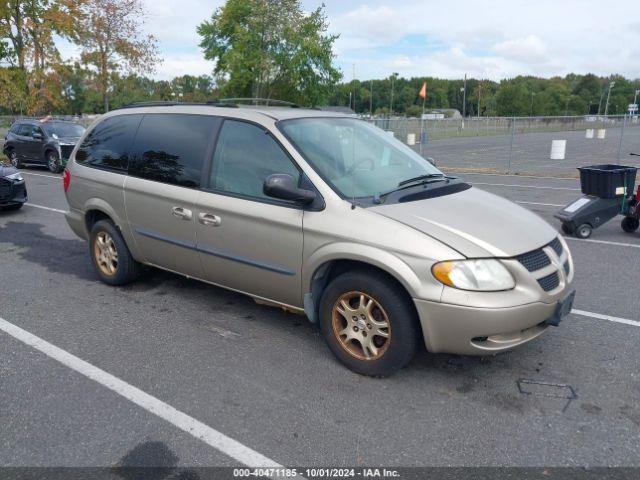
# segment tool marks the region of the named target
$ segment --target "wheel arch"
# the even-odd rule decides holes
[[[352,270],[373,270],[383,274],[404,291],[410,301],[420,289],[421,281],[410,267],[399,258],[385,251],[373,247],[357,245],[358,253],[337,247],[333,244],[336,253],[324,255],[313,255],[308,264],[307,275],[303,276],[304,304],[305,312],[313,324],[317,323],[320,298],[326,287],[332,279],[344,272]],[[341,254],[336,250],[342,250]]]

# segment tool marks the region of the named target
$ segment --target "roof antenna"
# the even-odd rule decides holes
[[[356,205],[355,194],[353,194],[352,199],[351,206],[351,210],[355,210],[356,209]]]

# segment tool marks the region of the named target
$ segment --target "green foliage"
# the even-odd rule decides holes
[[[214,12],[210,20],[202,23],[197,30],[202,39],[201,45],[205,53],[205,58],[216,62],[214,74],[224,80],[219,84],[223,97],[259,97],[285,99],[307,105],[316,105],[326,100],[334,84],[340,80],[342,74],[332,65],[333,55],[332,49],[336,36],[326,34],[327,26],[326,18],[322,6],[309,14],[304,14],[299,0],[228,0],[225,5]]]
[[[628,106],[633,100],[635,90],[640,88],[640,79],[630,80],[618,75],[599,77],[592,74],[582,75],[570,74],[563,78],[557,77],[549,79],[527,76],[521,76],[496,82],[487,80],[467,79],[466,115],[476,116],[479,110],[482,116],[536,116],[597,114],[600,105],[600,114],[604,114],[607,90],[610,81],[616,82],[610,96],[609,114],[625,114]],[[408,78],[397,78],[394,83],[393,113],[399,115],[418,116],[422,111],[422,99],[417,96],[423,82],[427,81],[427,97],[425,106],[428,111],[452,108],[463,112],[463,79],[446,80],[429,77]],[[355,92],[355,99],[351,105],[358,113],[368,114],[371,106],[374,115],[385,115],[390,111],[391,91],[391,78],[381,80],[353,81],[336,86],[327,103],[331,105],[349,106],[350,92]],[[373,87],[373,102],[370,92]]]

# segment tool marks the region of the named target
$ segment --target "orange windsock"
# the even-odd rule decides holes
[[[419,93],[419,97],[423,99],[426,99],[426,82],[424,82],[421,89]]]

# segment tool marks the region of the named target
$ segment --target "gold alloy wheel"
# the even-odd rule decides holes
[[[391,329],[389,319],[385,311],[375,299],[365,293],[353,291],[343,294],[335,303],[332,310],[332,321],[333,331],[341,346],[351,355],[360,360],[377,360],[384,355],[389,345],[391,336]]]
[[[96,262],[102,273],[108,276],[112,276],[117,273],[118,261],[118,254],[112,237],[106,231],[100,231],[96,236],[94,243],[94,254]]]

